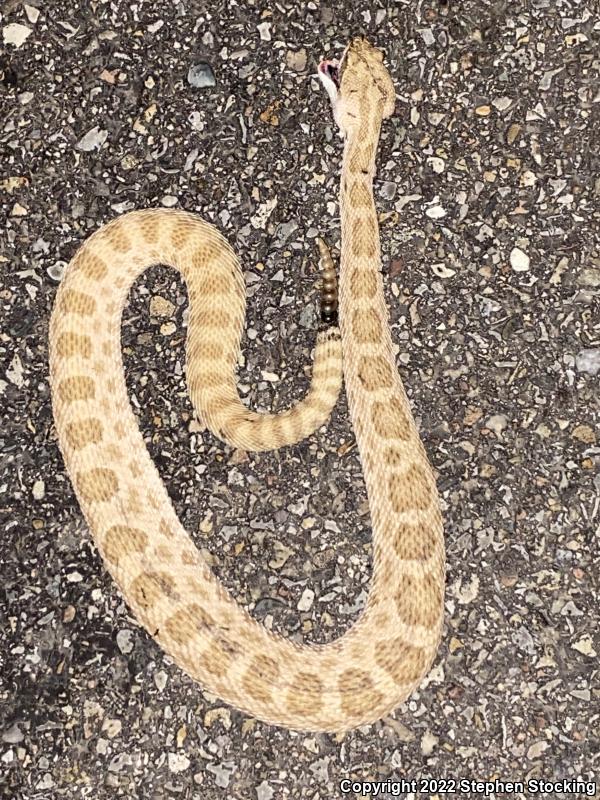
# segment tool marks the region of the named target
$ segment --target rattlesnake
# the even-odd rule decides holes
[[[345,138],[340,195],[342,240],[339,288],[339,331],[336,325],[335,280],[326,275],[326,329],[318,334],[310,391],[300,403],[278,415],[252,413],[239,401],[235,373],[245,315],[245,287],[238,259],[220,232],[194,215],[175,210],[138,210],[117,218],[90,236],[70,262],[58,291],[50,325],[50,361],[53,407],[61,450],[82,509],[102,557],[140,623],[185,672],[228,703],[262,720],[295,729],[340,731],[379,719],[407,697],[430,667],[437,649],[443,616],[444,550],[441,516],[435,482],[395,365],[381,278],[379,232],[372,191],[376,151],[382,120],[394,111],[395,93],[381,53],[364,39],[354,39],[340,62],[321,62],[319,73],[333,101],[335,118]],[[188,286],[190,308],[187,347],[187,384],[200,419],[227,444],[256,451],[291,444],[315,431],[328,417],[341,387],[342,361],[348,402],[367,487],[373,533],[373,576],[366,606],[351,630],[327,645],[300,644],[268,631],[234,600],[211,570],[179,522],[164,485],[148,453],[127,396],[120,345],[121,315],[132,283],[150,264],[164,263],[180,271]]]

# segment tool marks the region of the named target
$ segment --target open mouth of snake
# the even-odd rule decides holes
[[[340,66],[338,60],[324,60],[320,62],[318,69],[322,73],[332,81],[339,90],[340,86]]]

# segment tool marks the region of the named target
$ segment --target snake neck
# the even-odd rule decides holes
[[[373,196],[373,181],[375,173],[375,160],[381,125],[381,115],[376,113],[367,113],[359,125],[348,133],[345,144],[342,166],[340,190],[341,229],[344,246],[342,250],[341,269],[342,275],[349,272],[348,268],[358,261],[362,267],[379,271],[380,259],[378,222]]]
[[[341,249],[339,290],[340,308],[340,328],[351,335],[350,324],[358,303],[362,306],[383,306],[383,288],[381,280],[381,259],[378,220],[373,195],[373,181],[375,173],[375,159],[381,124],[381,115],[365,115],[364,121],[349,133],[345,143],[340,186],[340,206],[342,245]]]

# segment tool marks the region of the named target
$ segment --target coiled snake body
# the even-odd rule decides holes
[[[339,329],[332,325],[318,335],[311,386],[304,400],[277,416],[251,412],[239,401],[235,372],[245,314],[244,280],[235,254],[218,230],[195,216],[180,211],[146,210],[131,212],[102,227],[85,242],[70,263],[57,294],[50,327],[50,363],[54,414],[62,453],[82,509],[102,557],[139,621],[182,669],[228,703],[262,720],[296,729],[341,731],[380,718],[408,696],[430,667],[438,645],[443,614],[444,556],[442,525],[434,479],[395,366],[380,273],[380,243],[372,187],[381,121],[393,112],[395,94],[380,52],[360,38],[348,45],[341,63],[323,62],[319,70],[334,103],[334,115],[345,137],[340,196],[342,237],[339,289]],[[326,421],[341,388],[342,363],[351,416],[364,472],[373,529],[373,576],[366,607],[352,629],[328,645],[302,645],[269,632],[232,598],[201,556],[177,518],[164,485],[146,449],[127,396],[120,346],[121,315],[132,283],[150,264],[165,263],[180,271],[187,283],[190,307],[187,349],[187,384],[197,413],[216,435],[233,446],[257,451],[297,442]],[[335,298],[328,296],[325,318],[334,323]]]

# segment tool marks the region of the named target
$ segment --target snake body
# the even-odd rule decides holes
[[[278,415],[253,413],[239,401],[235,373],[245,315],[245,288],[239,260],[217,229],[193,215],[176,210],[139,210],[118,217],[88,238],[69,264],[58,291],[50,326],[50,364],[54,416],[64,461],[89,528],[106,565],[140,623],[181,668],[211,692],[255,718],[294,729],[339,731],[379,719],[407,697],[430,667],[437,649],[443,616],[444,550],[441,518],[435,482],[395,365],[380,272],[379,234],[372,187],[381,121],[394,110],[394,89],[380,52],[362,38],[348,46],[339,69],[340,86],[330,87],[336,118],[345,138],[340,197],[342,236],[339,285],[339,331],[335,324],[334,301],[330,298],[326,319],[332,324],[318,334],[311,385],[305,399]],[[296,443],[326,421],[338,395],[343,371],[350,412],[365,477],[373,532],[373,577],[365,608],[351,630],[327,645],[300,644],[268,631],[234,600],[211,570],[180,523],[162,481],[148,453],[126,392],[120,341],[121,316],[132,282],[155,262],[178,269],[187,284],[190,311],[187,345],[187,383],[193,404],[202,421],[226,443],[253,451]]]

